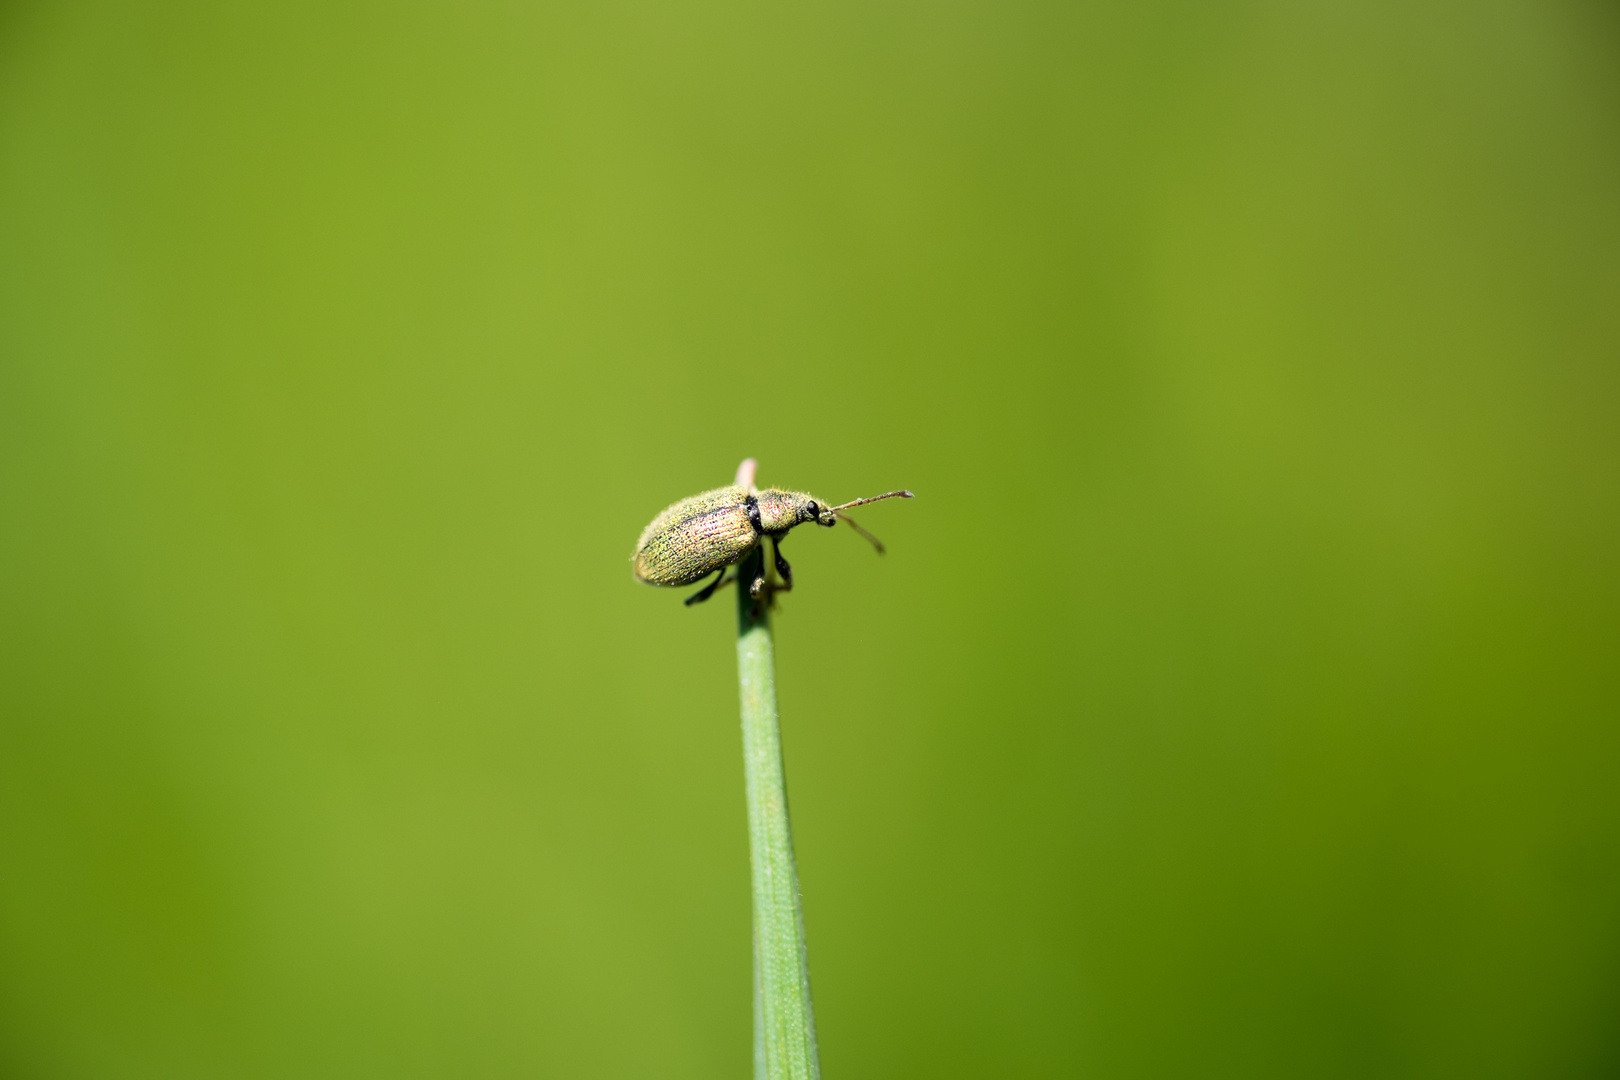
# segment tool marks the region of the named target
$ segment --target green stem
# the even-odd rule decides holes
[[[817,1080],[819,1071],[800,902],[792,844],[775,695],[773,645],[767,604],[754,602],[743,582],[752,580],[764,555],[764,544],[738,568],[738,657],[752,871],[755,954],[756,1076],[769,1080]]]

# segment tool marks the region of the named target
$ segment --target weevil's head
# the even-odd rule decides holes
[[[795,493],[796,504],[800,515],[800,523],[812,523],[831,528],[838,520],[837,514],[826,501],[815,498],[806,493]]]

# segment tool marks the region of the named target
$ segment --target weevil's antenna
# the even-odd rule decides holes
[[[846,523],[860,535],[869,541],[875,548],[878,554],[882,555],[886,551],[885,547],[877,537],[861,527],[846,515],[840,514],[837,519]]]
[[[857,499],[838,506],[828,508],[834,511],[838,511],[845,508],[883,500],[896,497],[908,498],[915,498],[914,494],[908,490],[898,490],[871,497]]]

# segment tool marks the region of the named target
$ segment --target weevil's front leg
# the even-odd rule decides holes
[[[763,542],[755,549],[758,553],[758,561],[756,565],[756,574],[749,586],[749,592],[752,597],[759,598],[766,589],[768,582],[768,571],[763,549]],[[748,561],[740,565],[746,565],[752,562],[751,555]]]
[[[735,579],[735,575],[727,578],[727,568],[722,568],[718,573],[716,578],[700,591],[685,599],[684,604],[688,606],[708,600],[719,588]]]
[[[793,585],[792,572],[791,566],[780,553],[780,543],[778,538],[773,537],[772,541],[775,567],[783,582],[779,591],[790,591]]]

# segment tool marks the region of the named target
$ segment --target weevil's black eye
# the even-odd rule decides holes
[[[813,519],[819,519],[820,508],[814,500],[808,503],[806,510]]]

